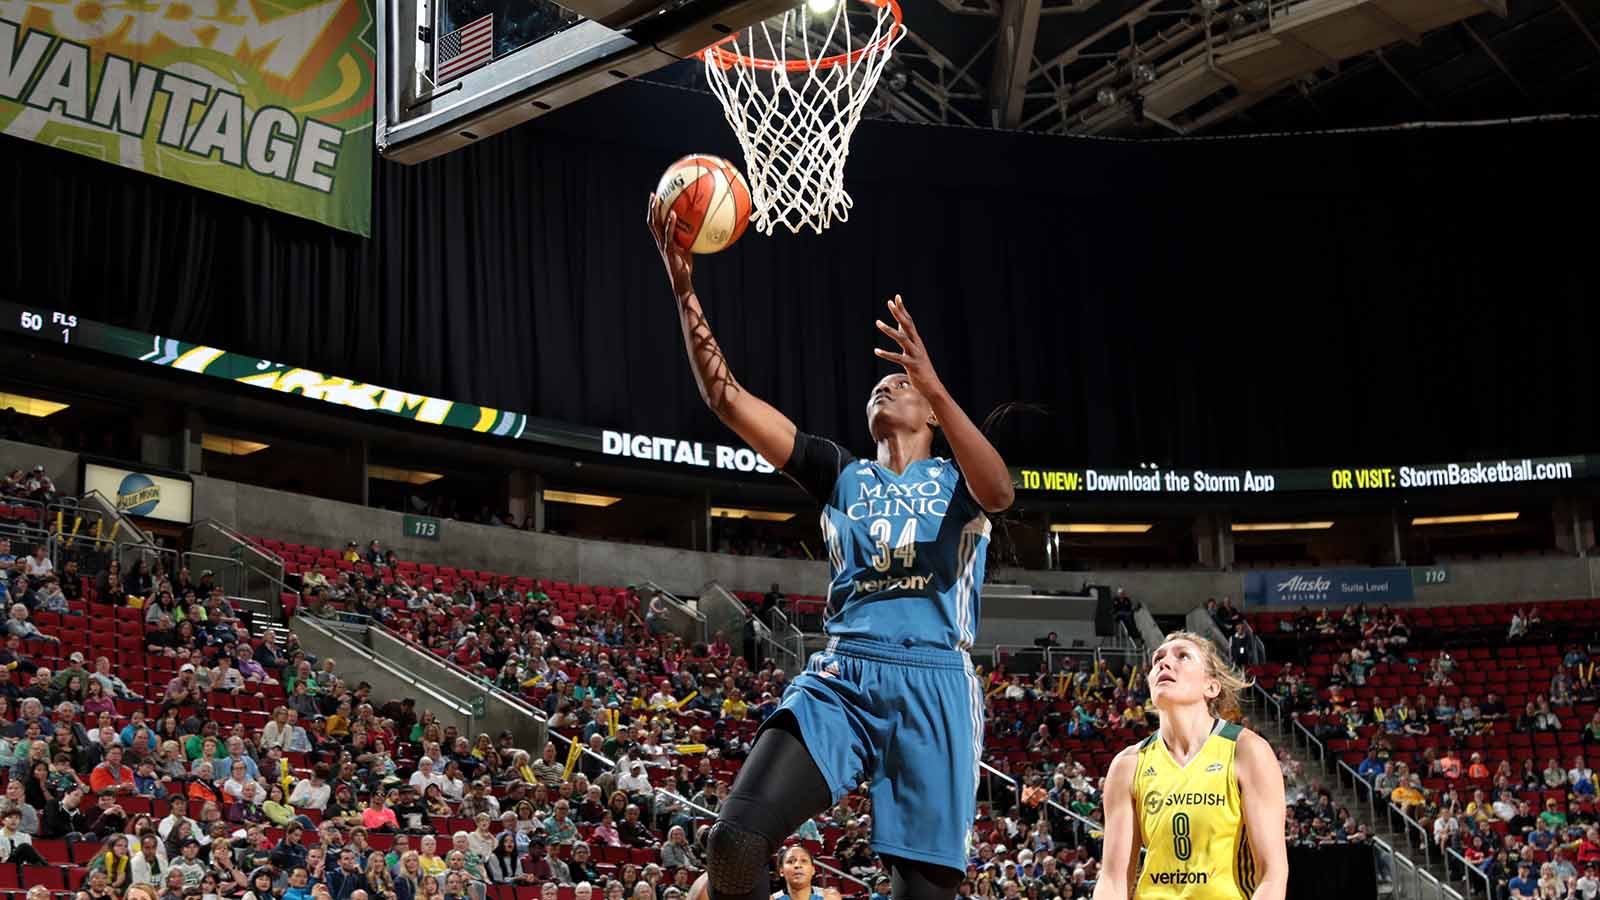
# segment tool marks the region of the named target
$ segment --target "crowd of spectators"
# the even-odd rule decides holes
[[[155,900],[221,897],[415,900],[416,895],[480,899],[505,888],[542,886],[642,900],[680,898],[704,862],[704,833],[756,731],[788,681],[770,662],[753,667],[719,636],[706,645],[648,633],[633,591],[605,610],[583,609],[565,621],[541,589],[511,596],[508,584],[456,585],[449,593],[340,574],[305,584],[307,606],[365,607],[403,634],[542,703],[555,731],[592,751],[569,764],[554,742],[533,760],[504,735],[459,735],[407,700],[373,697],[369,684],[344,682],[333,659],[315,659],[290,639],[251,638],[213,578],[141,564],[124,573],[115,562],[86,575],[71,558],[59,572],[8,554],[2,567],[18,610],[0,666],[0,767],[8,776],[7,798],[0,805],[0,862],[27,865],[61,861],[51,847],[66,841],[87,898],[148,894]],[[1093,815],[1095,780],[1069,758],[1054,771],[1028,769],[1021,798],[999,791],[977,826],[990,840],[974,848],[971,890],[977,897],[1004,896],[1012,882],[1034,896],[1088,896],[1097,847],[1076,837],[1061,846],[1042,819],[1042,797]],[[873,886],[883,873],[869,847],[871,802],[854,794],[800,830],[833,865]],[[109,616],[114,609],[138,610],[145,660],[93,659],[60,643],[74,616]],[[374,544],[347,549],[347,559],[393,566],[393,556]],[[264,710],[257,719],[211,715],[232,705]],[[57,613],[45,601],[65,580],[72,596]],[[121,666],[140,663],[141,678],[124,680]]]
[[[0,480],[0,498],[11,498],[31,501],[47,505],[56,498],[57,490],[53,481],[49,476],[43,464],[38,464],[29,469],[13,469]]]
[[[1531,643],[1558,633],[1544,625],[1538,606],[1511,610],[1510,621],[1488,630],[1489,658],[1462,659],[1471,648],[1419,644],[1403,613],[1352,606],[1344,610],[1300,611],[1291,627],[1323,638],[1329,662],[1314,668],[1287,662],[1277,673],[1271,690],[1282,706],[1332,749],[1354,749],[1356,773],[1396,813],[1406,815],[1458,872],[1465,866],[1480,894],[1487,888],[1492,899],[1594,900],[1600,893],[1600,819],[1596,815],[1597,778],[1588,762],[1591,747],[1600,741],[1600,673],[1587,645],[1575,642],[1545,651]],[[1478,665],[1516,672],[1530,691],[1522,704],[1510,706],[1494,681],[1485,683]],[[1519,644],[1545,655],[1494,657]],[[1404,672],[1412,691],[1395,687],[1390,675]]]
[[[408,699],[373,696],[371,685],[342,679],[336,660],[315,658],[289,639],[251,635],[212,576],[140,563],[125,573],[114,561],[89,573],[0,547],[13,612],[0,661],[0,769],[9,775],[0,811],[0,862],[40,865],[53,840],[70,842],[87,898],[121,897],[133,884],[151,884],[151,900],[229,897],[347,900],[533,900],[507,891],[538,890],[542,899],[681,900],[705,861],[704,835],[763,719],[775,709],[789,676],[772,662],[739,655],[722,634],[703,644],[651,626],[648,592],[598,589],[596,603],[558,602],[541,583],[498,577],[453,580],[411,576],[390,551],[375,541],[345,547],[339,571],[300,573],[303,610],[318,614],[363,612],[399,635],[542,706],[555,739],[531,756],[509,734],[460,734]],[[988,763],[964,896],[1087,899],[1096,881],[1103,771],[1114,752],[1146,734],[1154,722],[1142,667],[1083,658],[1040,673],[986,672]],[[876,889],[886,876],[870,847],[872,804],[857,790],[797,833],[823,863],[865,883],[853,895]],[[1290,839],[1309,844],[1366,840],[1366,832],[1284,756],[1291,787]],[[89,656],[60,643],[76,615],[104,615],[136,608],[146,662]],[[233,717],[211,715],[218,708],[262,711]],[[567,756],[568,740],[586,751]]]
[[[715,809],[750,746],[756,724],[774,709],[787,683],[785,672],[769,663],[757,665],[734,653],[720,634],[708,644],[693,644],[652,625],[650,594],[629,588],[611,604],[581,605],[564,613],[540,585],[518,591],[508,578],[422,590],[404,581],[391,564],[388,576],[339,573],[327,591],[376,617],[403,636],[540,703],[555,730],[592,750],[575,769],[590,784],[607,776],[598,758],[614,760],[633,786],[625,797],[659,833],[684,822],[683,809],[650,793],[665,790],[692,802],[698,816]],[[1092,890],[1098,853],[1101,776],[1111,755],[1155,726],[1141,667],[1067,663],[1060,669],[1023,675],[996,668],[987,674],[987,762],[1018,787],[993,778],[986,783],[970,884],[978,896],[1004,896],[1010,866],[1026,877],[1016,881],[1020,893],[1075,897]],[[1332,803],[1327,788],[1305,779],[1291,756],[1283,753],[1283,767],[1293,789],[1289,839],[1306,846],[1367,841],[1371,831]],[[854,794],[809,826],[829,834],[821,859],[872,882],[881,874],[863,837],[870,824],[870,803]],[[1249,627],[1231,604],[1223,605],[1224,623]],[[1030,875],[1044,870],[1048,857],[1051,880],[1034,887]],[[614,781],[601,785],[601,796],[613,796]],[[1132,604],[1121,591],[1118,598],[1131,612]],[[370,547],[362,559],[382,558]]]
[[[708,643],[690,643],[662,628],[652,628],[650,594],[630,588],[600,605],[583,605],[564,614],[541,586],[517,591],[509,578],[422,587],[406,582],[392,566],[385,572],[343,572],[308,587],[307,607],[361,609],[405,637],[542,705],[553,730],[591,751],[574,765],[572,796],[608,798],[620,817],[633,805],[659,845],[677,827],[699,855],[703,831],[748,751],[758,723],[775,709],[789,678],[769,661],[753,664],[718,634]],[[1060,747],[1123,725],[1123,706],[1135,707],[1143,724],[1144,681],[1134,672],[1135,692],[1127,691],[1125,673],[1101,669],[1023,683],[1001,671],[988,674],[991,696],[1014,704],[1015,712],[993,717],[994,735],[1028,741],[1032,754],[1024,765],[996,756],[997,768],[1023,785],[1019,792],[1002,779],[991,782],[976,831],[989,839],[975,845],[970,887],[977,896],[1004,896],[1007,880],[1041,896],[1086,896],[1094,884],[1098,831],[1059,812],[1051,814],[1047,800],[1093,821],[1099,816],[1098,776]],[[869,846],[870,802],[858,792],[803,827],[800,838],[819,841],[819,859],[872,885],[883,873]],[[1060,701],[1073,700],[1065,713],[1026,714],[1044,700]],[[552,776],[557,770],[557,748],[549,746],[538,765]],[[546,785],[560,792],[569,781]]]

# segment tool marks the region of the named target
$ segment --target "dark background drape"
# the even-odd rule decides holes
[[[1592,120],[1389,132],[1135,143],[866,122],[857,133],[847,173],[856,204],[849,221],[821,236],[749,235],[727,253],[699,259],[697,281],[715,330],[739,378],[807,428],[863,445],[865,392],[888,367],[870,355],[884,299],[900,291],[917,317],[943,378],[976,419],[1004,400],[1043,403],[1049,414],[1016,416],[999,427],[1003,448],[1015,461],[1268,465],[1600,450],[1591,400],[1597,377],[1590,308],[1597,294],[1594,159],[1600,123]],[[376,165],[372,240],[17,140],[0,139],[6,263],[0,296],[390,386],[602,427],[726,440],[722,427],[701,407],[685,362],[665,278],[642,221],[647,194],[664,165],[688,151],[740,156],[711,97],[657,85],[629,82],[547,118],[423,166]]]
[[[1291,900],[1354,900],[1358,898],[1375,898],[1379,895],[1373,847],[1368,844],[1323,845],[1313,848],[1294,846],[1288,848],[1290,879],[1286,896]]]

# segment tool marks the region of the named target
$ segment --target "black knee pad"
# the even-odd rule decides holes
[[[755,886],[757,878],[765,878],[773,848],[771,842],[763,835],[734,822],[719,820],[711,828],[707,836],[707,868],[711,888],[722,894],[748,894]]]

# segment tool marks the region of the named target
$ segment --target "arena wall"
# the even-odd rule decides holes
[[[732,589],[762,589],[773,583],[793,593],[822,594],[828,576],[824,562],[757,558],[588,540],[447,521],[441,523],[438,542],[406,537],[401,514],[196,475],[195,519],[214,518],[246,533],[323,546],[377,538],[405,559],[446,560],[460,566],[521,573],[570,582],[621,585],[651,580],[674,592],[696,594],[713,579]],[[1595,596],[1600,587],[1600,559],[1543,558],[1447,564],[1448,582],[1416,587],[1418,604],[1527,602]],[[1244,572],[1209,571],[1108,571],[1062,572],[1004,569],[992,573],[997,580],[1050,591],[1077,592],[1088,584],[1122,588],[1157,614],[1183,614],[1209,597],[1241,599]],[[1024,643],[1053,628],[1066,638],[1088,636],[1094,608],[1085,600],[997,597],[987,600],[979,644]]]
[[[1441,566],[1449,574],[1447,583],[1416,586],[1416,603],[1430,605],[1548,601],[1592,597],[1600,587],[1600,558],[1549,558],[1448,563]],[[1232,597],[1236,604],[1241,603],[1244,571],[1111,571],[1061,572],[1004,569],[994,574],[1001,580],[1031,585],[1036,589],[1078,592],[1085,584],[1125,588],[1130,597],[1149,606],[1156,615],[1185,613],[1210,597]]]
[[[622,585],[651,580],[671,591],[696,594],[713,579],[733,589],[764,588],[778,582],[786,591],[820,594],[828,577],[824,562],[756,558],[580,539],[451,521],[440,522],[438,541],[411,539],[404,534],[402,514],[196,475],[195,519],[214,518],[244,533],[324,546],[338,546],[351,539],[364,543],[375,538],[403,558],[428,561],[447,560],[455,565],[581,583]]]

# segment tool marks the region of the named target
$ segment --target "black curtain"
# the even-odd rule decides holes
[[[901,292],[924,332],[941,375],[975,418],[1008,399],[1045,404],[1050,413],[1015,417],[1000,427],[1001,448],[1016,462],[1295,464],[1600,450],[1590,398],[1597,379],[1589,309],[1596,292],[1592,151],[1600,123],[1580,121],[1378,133],[1136,143],[865,122],[857,133],[847,172],[856,204],[849,221],[821,236],[749,234],[729,252],[699,259],[697,281],[714,328],[739,378],[807,428],[861,447],[867,388],[889,368],[870,355],[884,299]],[[710,96],[633,81],[464,151],[417,167],[375,166],[373,239],[360,239],[278,213],[13,139],[0,140],[6,212],[0,235],[9,258],[0,296],[395,387],[603,427],[727,440],[721,426],[701,408],[685,360],[664,275],[642,222],[647,193],[666,164],[689,150],[741,157]]]
[[[1292,846],[1288,848],[1289,878],[1286,900],[1354,900],[1358,898],[1376,898],[1378,894],[1376,863],[1373,846],[1364,844],[1337,844],[1315,847]]]

